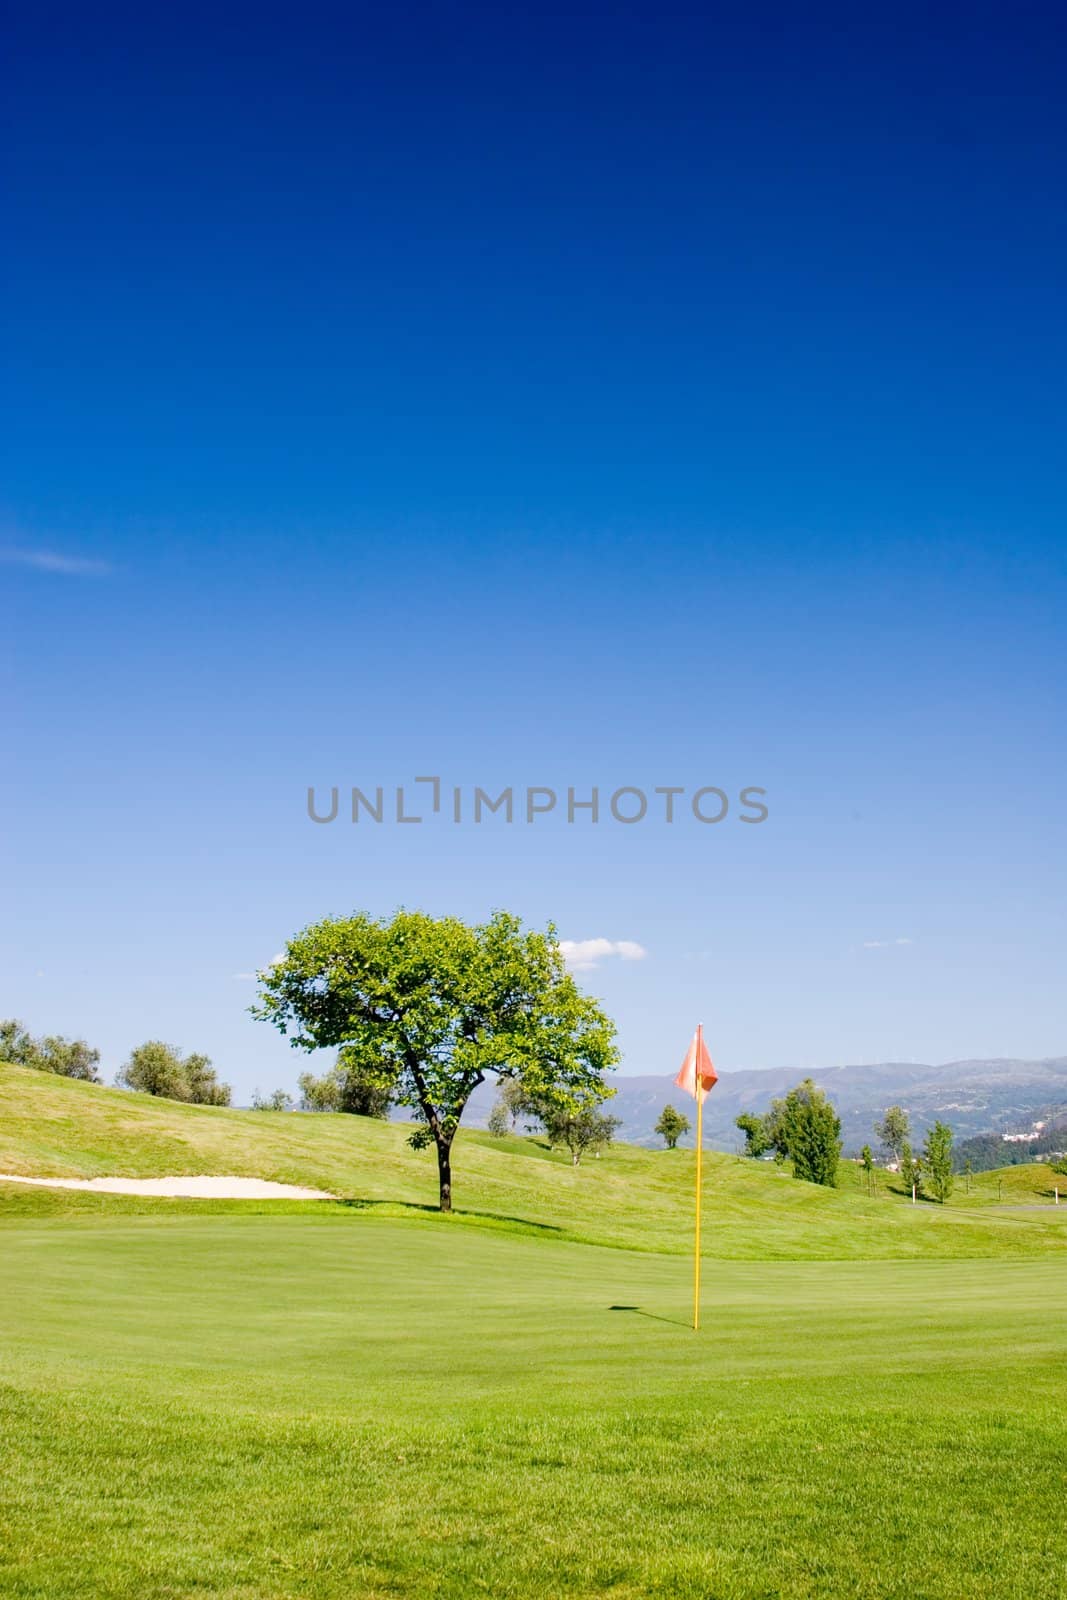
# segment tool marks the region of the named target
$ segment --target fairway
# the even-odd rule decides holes
[[[419,1595],[765,1597],[1029,1597],[1067,1589],[1063,1431],[1067,1384],[1067,1282],[1062,1259],[845,1262],[706,1261],[706,1329],[696,1337],[687,1326],[689,1278],[682,1258],[477,1230],[447,1219],[397,1220],[334,1212],[316,1215],[21,1218],[3,1226],[2,1317],[5,1536],[0,1592],[19,1597],[268,1600]]]

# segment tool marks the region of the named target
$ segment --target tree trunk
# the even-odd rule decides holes
[[[438,1139],[437,1144],[437,1150],[439,1170],[439,1208],[442,1213],[452,1212],[451,1186],[451,1171],[450,1158],[451,1142]]]

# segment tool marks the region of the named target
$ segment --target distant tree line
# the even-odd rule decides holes
[[[761,1116],[747,1111],[736,1118],[736,1126],[745,1135],[747,1156],[759,1157],[771,1154],[780,1162],[790,1161],[795,1178],[831,1187],[835,1186],[842,1145],[840,1119],[831,1102],[810,1078],[805,1080],[784,1097],[774,1099],[769,1110]],[[945,1203],[952,1192],[954,1173],[952,1128],[937,1120],[927,1133],[921,1152],[913,1152],[908,1115],[899,1105],[888,1108],[873,1130],[878,1141],[898,1167],[903,1186],[915,1195]],[[860,1156],[869,1193],[873,1193],[874,1156],[870,1146],[865,1144]]]
[[[0,1061],[89,1082],[100,1083],[97,1067],[101,1053],[81,1039],[68,1039],[59,1035],[32,1037],[18,1019],[0,1020]]]
[[[148,1041],[132,1051],[128,1060],[119,1070],[115,1080],[119,1085],[138,1092],[186,1103],[228,1107],[231,1102],[231,1086],[220,1082],[209,1058],[201,1053],[184,1054],[178,1049],[161,1041]]]
[[[1056,1117],[1034,1140],[1020,1141],[1006,1141],[998,1134],[990,1133],[973,1136],[960,1142],[954,1154],[954,1167],[957,1172],[963,1172],[969,1162],[971,1172],[982,1172],[1005,1166],[1026,1164],[1044,1157],[1061,1157],[1067,1145],[1067,1118]]]
[[[220,1082],[208,1056],[196,1053],[187,1054],[160,1041],[148,1041],[134,1049],[115,1077],[119,1087],[187,1103],[229,1106],[231,1099],[230,1086]],[[0,1061],[97,1084],[101,1082],[98,1069],[101,1054],[82,1039],[68,1039],[57,1035],[32,1037],[19,1020],[0,1021]]]

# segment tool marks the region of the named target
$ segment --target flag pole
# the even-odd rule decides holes
[[[702,1084],[698,1074],[695,1079],[697,1106],[696,1164],[694,1270],[694,1298],[693,1325],[694,1331],[699,1331],[700,1297],[700,1244],[701,1222],[702,1166],[702,1124],[703,1102]],[[702,1025],[697,1026],[696,1061],[699,1067],[702,1038]]]

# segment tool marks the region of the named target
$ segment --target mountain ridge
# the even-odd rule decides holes
[[[733,1123],[741,1112],[763,1113],[774,1099],[808,1076],[827,1093],[840,1114],[846,1154],[874,1141],[873,1124],[890,1104],[901,1104],[910,1116],[914,1136],[919,1140],[936,1119],[948,1122],[960,1139],[980,1134],[1019,1131],[1021,1125],[1067,1105],[1067,1055],[1038,1058],[966,1058],[941,1064],[908,1062],[857,1063],[807,1070],[795,1067],[723,1070],[704,1108],[705,1142],[713,1148],[732,1151],[743,1142]],[[606,1109],[621,1120],[618,1137],[645,1147],[659,1142],[653,1126],[667,1103],[689,1114],[692,1104],[667,1073],[622,1075],[612,1078],[615,1094]],[[486,1083],[472,1096],[465,1122],[484,1127],[496,1095],[495,1086]],[[692,1132],[680,1143],[693,1144]]]

